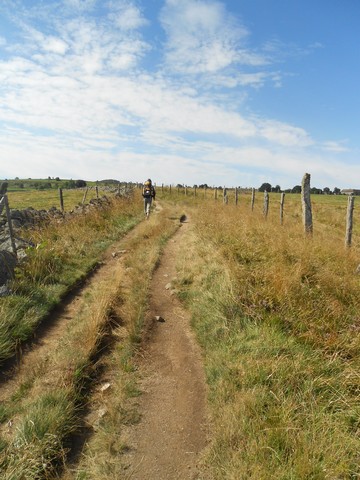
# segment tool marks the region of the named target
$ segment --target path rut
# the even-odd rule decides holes
[[[200,350],[193,336],[190,326],[190,315],[182,306],[173,291],[172,282],[176,275],[176,259],[181,254],[183,237],[189,227],[189,223],[184,223],[166,247],[159,266],[153,276],[149,317],[161,317],[162,321],[155,321],[144,346],[143,355],[139,365],[142,378],[141,387],[143,393],[139,405],[139,410],[142,418],[139,424],[128,428],[127,435],[127,442],[130,448],[126,456],[128,477],[134,480],[150,480],[201,479],[198,465],[207,440],[206,386]]]

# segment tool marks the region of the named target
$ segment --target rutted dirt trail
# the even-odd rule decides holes
[[[185,222],[166,247],[159,266],[153,276],[150,309],[150,317],[161,317],[154,325],[145,344],[142,359],[139,366],[143,378],[141,387],[143,392],[139,407],[142,419],[138,425],[129,427],[127,434],[130,449],[127,455],[129,479],[144,480],[201,479],[197,467],[199,456],[206,445],[206,436],[205,379],[199,349],[190,330],[189,315],[183,308],[171,288],[171,281],[176,275],[176,260],[182,249],[182,238],[189,225]]]
[[[137,360],[141,394],[136,401],[140,419],[138,424],[129,426],[119,425],[119,432],[129,448],[118,460],[124,467],[124,478],[135,480],[187,480],[203,479],[198,468],[202,452],[206,446],[207,437],[206,387],[200,350],[191,331],[189,314],[182,306],[173,290],[173,281],[176,276],[176,264],[186,246],[186,234],[191,231],[191,223],[184,222],[166,246],[152,279],[148,317],[148,329]],[[107,250],[100,266],[76,292],[67,298],[41,329],[38,333],[38,341],[33,343],[23,353],[20,365],[3,376],[1,385],[0,402],[8,402],[21,385],[37,370],[43,371],[39,387],[44,386],[51,382],[52,370],[45,367],[53,355],[69,325],[74,322],[79,312],[86,308],[91,292],[96,292],[99,286],[110,285],[115,273],[122,270],[126,279],[126,270],[123,260],[127,253],[126,249],[136,237],[143,234],[145,225],[141,224]],[[16,420],[11,428],[16,428]],[[96,408],[90,404],[89,409]]]

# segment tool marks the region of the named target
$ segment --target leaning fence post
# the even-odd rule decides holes
[[[306,234],[312,235],[313,231],[312,212],[310,196],[310,174],[306,173],[305,174],[302,180],[302,190],[301,194],[303,214],[303,222],[305,233]]]
[[[10,210],[9,206],[8,199],[7,195],[4,195],[3,199],[5,203],[5,207],[8,225],[11,243],[13,252],[16,258],[17,258],[17,251],[15,242],[14,237],[14,232],[13,230],[11,217]]]
[[[352,238],[353,223],[353,219],[354,201],[355,199],[353,195],[349,195],[348,200],[346,226],[345,247],[347,248],[351,246]]]
[[[254,210],[255,194],[255,188],[252,188],[251,204],[251,208],[252,212]]]
[[[267,191],[265,189],[264,194],[264,201],[263,212],[265,219],[266,219],[268,215],[269,203],[269,195]]]
[[[281,193],[280,206],[280,225],[283,225],[283,220],[284,208],[285,192]]]
[[[82,203],[83,204],[85,203],[88,191],[88,186],[85,191],[83,196]],[[120,188],[118,188],[118,193],[120,193]]]
[[[64,207],[63,194],[62,188],[59,188],[59,194],[60,204],[60,208],[62,212],[64,211]]]

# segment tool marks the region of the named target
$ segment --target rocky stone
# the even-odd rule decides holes
[[[11,252],[4,250],[0,250],[0,285],[6,285],[8,281],[14,277],[14,272],[17,261],[16,256]]]

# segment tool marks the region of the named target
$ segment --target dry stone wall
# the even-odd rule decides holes
[[[8,286],[10,280],[13,279],[15,268],[18,262],[26,258],[26,248],[34,245],[30,242],[23,239],[18,235],[20,229],[29,228],[36,226],[49,221],[65,221],[75,215],[85,215],[91,210],[95,208],[104,208],[110,205],[110,199],[105,195],[99,198],[91,199],[88,204],[79,205],[69,212],[64,212],[54,207],[48,210],[37,210],[31,207],[23,210],[14,209],[10,211],[11,222],[15,236],[15,243],[17,252],[17,256],[13,253],[8,223],[5,214],[0,215],[0,296],[8,295],[10,293]],[[124,196],[129,194],[128,190],[116,193],[116,196]]]

